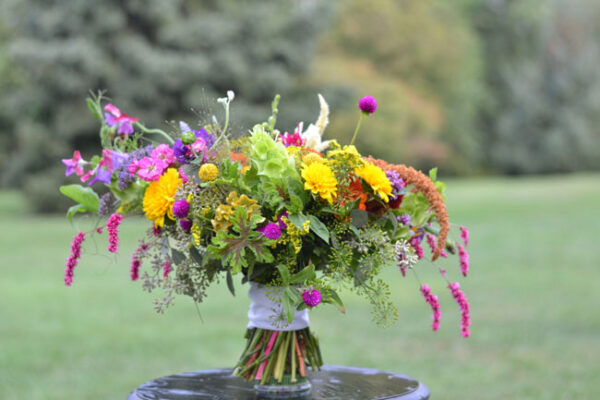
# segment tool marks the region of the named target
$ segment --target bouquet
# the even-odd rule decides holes
[[[163,295],[154,302],[159,313],[172,304],[175,295],[189,295],[197,304],[204,300],[208,286],[223,279],[234,294],[234,278],[250,284],[251,303],[246,347],[234,371],[237,375],[264,384],[287,381],[294,384],[306,377],[306,367],[318,369],[322,362],[317,340],[308,327],[307,310],[328,303],[344,311],[341,290],[353,290],[372,304],[374,322],[383,327],[391,325],[399,313],[390,298],[390,286],[378,275],[386,268],[398,268],[403,276],[425,257],[425,247],[430,247],[432,260],[458,252],[462,275],[468,275],[468,230],[460,226],[460,241],[448,241],[450,226],[444,202],[444,184],[437,179],[435,168],[427,175],[404,165],[393,165],[361,154],[353,144],[363,120],[376,111],[376,99],[367,95],[359,101],[360,118],[350,144],[341,146],[336,140],[323,140],[330,109],[320,94],[320,116],[305,128],[301,122],[291,134],[276,129],[279,95],[272,101],[272,114],[266,122],[255,124],[249,132],[234,132],[229,123],[233,91],[217,101],[223,108],[224,119],[213,117],[194,127],[182,121],[172,133],[147,127],[112,104],[106,104],[101,92],[86,101],[93,115],[100,121],[101,154],[85,161],[77,150],[71,159],[64,159],[66,175],[77,174],[82,184],[63,185],[60,192],[77,202],[66,213],[70,221],[79,212],[99,215],[95,229],[75,234],[65,271],[65,284],[71,287],[83,242],[89,235],[102,235],[106,229],[109,252],[118,253],[119,227],[125,218],[144,215],[150,226],[131,257],[130,279],[141,281],[144,290],[162,289]],[[469,304],[458,283],[447,280],[445,270],[439,269],[462,312],[462,336],[469,337]],[[425,283],[419,289],[433,312],[432,330],[439,329],[441,313],[438,298]],[[92,188],[93,183],[103,183],[101,193]]]

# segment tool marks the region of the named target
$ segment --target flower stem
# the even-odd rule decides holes
[[[136,122],[135,125],[137,127],[144,133],[157,134],[161,136],[167,140],[171,145],[174,143],[174,139],[167,134],[167,133],[162,130],[158,129],[150,129],[145,127],[145,126],[138,122]]]
[[[350,145],[353,145],[356,139],[358,132],[360,128],[361,124],[365,117],[365,113],[361,112],[361,114],[360,118],[358,122],[352,138]]]

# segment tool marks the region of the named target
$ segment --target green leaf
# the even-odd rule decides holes
[[[98,103],[91,98],[87,98],[86,101],[88,107],[92,115],[98,120],[102,121],[102,115],[99,109],[98,104]]]
[[[310,264],[310,266],[308,266],[292,276],[290,280],[290,284],[302,284],[307,281],[314,280],[316,279],[315,267],[314,264]]]
[[[301,296],[296,289],[289,286],[284,289],[284,292],[286,292],[288,297],[292,300],[295,310],[299,304],[304,302],[303,301]]]
[[[342,313],[345,313],[345,307],[341,299],[337,293],[334,290],[330,289],[325,289],[322,294],[323,296],[322,302],[328,303],[335,304]]]
[[[360,228],[366,226],[368,222],[368,213],[363,210],[355,209],[350,212],[351,222],[351,224],[357,228]]]
[[[202,266],[204,262],[204,258],[198,251],[195,246],[191,246],[189,251],[190,253],[191,258],[200,266]]]
[[[69,208],[67,212],[67,218],[69,222],[71,222],[74,215],[79,212],[85,212],[89,211],[86,207],[81,204],[77,204]]]
[[[281,276],[283,285],[285,286],[289,285],[290,281],[290,274],[288,268],[284,265],[280,264],[275,267],[279,270],[280,276]]]
[[[72,199],[83,206],[90,212],[97,213],[99,204],[99,197],[95,191],[92,188],[83,186],[78,184],[63,185],[59,189],[62,194]]]
[[[290,324],[292,322],[295,315],[296,309],[296,305],[292,297],[287,289],[291,289],[288,286],[283,292],[281,296],[281,300],[284,312],[285,312],[287,319],[287,320]]]
[[[316,216],[312,215],[309,215],[310,225],[310,230],[314,232],[320,238],[327,243],[329,243],[329,231],[325,224],[319,220]]]
[[[232,274],[230,270],[228,270],[227,273],[226,278],[227,286],[232,295],[235,296],[235,288],[234,286]]]
[[[432,168],[429,172],[429,176],[432,181],[436,181],[437,180],[437,176],[438,168],[436,167],[434,168]]]
[[[303,226],[304,224],[308,219],[304,214],[300,213],[295,213],[297,214],[290,214],[289,216],[289,220],[293,223],[295,227],[301,230],[303,230]]]
[[[185,261],[187,257],[181,252],[175,249],[171,248],[171,256],[173,260],[173,262],[177,265],[179,265]]]

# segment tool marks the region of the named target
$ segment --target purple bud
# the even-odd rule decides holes
[[[173,214],[178,218],[184,218],[188,216],[189,208],[189,203],[185,200],[177,200],[173,205]]]
[[[302,297],[305,304],[309,307],[314,307],[321,303],[321,293],[317,290],[312,288],[308,288],[310,289],[306,289],[302,294]]]
[[[365,113],[368,114],[372,114],[376,111],[377,105],[377,103],[374,97],[370,96],[366,96],[362,98],[361,98],[358,104],[360,110]]]
[[[192,226],[192,222],[191,220],[186,218],[187,219],[182,219],[178,222],[180,222],[180,226],[185,232],[190,231],[190,230]]]

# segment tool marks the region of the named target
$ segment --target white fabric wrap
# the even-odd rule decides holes
[[[249,297],[251,301],[248,313],[248,328],[258,328],[279,331],[290,331],[303,329],[309,327],[309,322],[308,309],[296,311],[293,321],[289,324],[284,326],[277,322],[282,319],[276,317],[284,312],[281,302],[271,300],[271,298],[278,298],[279,287],[266,286],[255,282],[250,282]]]

